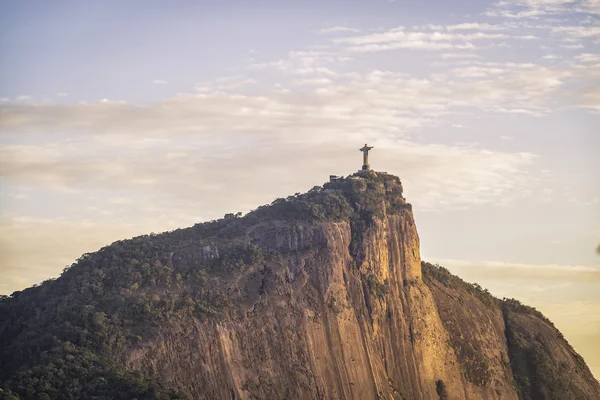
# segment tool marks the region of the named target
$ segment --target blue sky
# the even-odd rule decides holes
[[[56,3],[24,1],[2,3],[0,10],[4,16],[2,26],[3,54],[2,68],[12,79],[2,81],[2,92],[15,97],[24,92],[47,96],[67,90],[79,99],[95,100],[99,93],[112,98],[125,98],[144,102],[157,99],[176,90],[188,90],[199,78],[214,79],[228,70],[234,70],[245,62],[251,49],[277,57],[285,57],[290,48],[306,46],[316,31],[340,24],[370,27],[375,24],[392,27],[399,23],[428,23],[433,8],[440,18],[458,10],[446,3],[414,5],[408,2],[410,13],[406,16],[397,3],[356,1],[352,2],[334,1],[330,2],[220,1],[211,2],[181,1],[174,3],[161,1],[95,2],[82,3],[77,1]],[[170,88],[159,91],[146,84],[157,76],[169,76]],[[466,4],[456,2],[462,9]]]
[[[513,0],[505,1],[285,1],[126,1],[7,1],[0,4],[0,238],[2,263],[0,292],[9,293],[54,276],[81,254],[124,237],[176,228],[220,217],[227,212],[248,211],[272,200],[323,183],[330,174],[349,174],[361,167],[360,147],[366,142],[374,146],[371,167],[401,176],[408,200],[414,204],[424,260],[438,261],[466,279],[487,286],[495,295],[517,297],[547,313],[596,370],[600,372],[600,351],[595,344],[600,334],[600,310],[600,264],[594,250],[600,238],[600,164],[598,160],[600,95],[600,3],[596,0]]]

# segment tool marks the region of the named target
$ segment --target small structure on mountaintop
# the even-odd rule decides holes
[[[362,171],[366,171],[370,170],[370,166],[368,160],[368,152],[374,147],[369,147],[366,143],[363,148],[359,149],[362,153],[363,151],[363,162]]]

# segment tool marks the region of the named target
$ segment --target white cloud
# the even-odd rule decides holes
[[[600,3],[596,0],[503,0],[495,3],[493,8],[484,14],[492,17],[501,17],[513,19],[538,19],[542,17],[567,15],[577,13],[600,14]]]
[[[295,80],[290,83],[294,86],[325,86],[330,84],[333,82],[329,79],[325,78],[315,78],[311,79],[307,79]]]
[[[447,50],[456,49],[460,50],[471,49],[475,49],[474,45],[470,43],[457,44],[444,42],[423,41],[417,40],[409,40],[411,41],[399,42],[394,42],[383,44],[372,44],[352,46],[348,47],[348,50],[352,52],[375,52],[402,49],[427,50]]]
[[[355,45],[361,45],[379,43],[388,43],[414,41],[418,42],[422,41],[443,42],[461,41],[465,42],[475,40],[508,38],[509,36],[505,34],[493,33],[485,33],[481,32],[464,34],[458,33],[428,32],[410,31],[406,31],[403,27],[395,28],[383,33],[378,33],[342,38],[333,39],[334,42]]]
[[[152,81],[153,84],[162,85],[167,84],[167,81],[159,79],[156,79]]]
[[[428,124],[463,107],[473,107],[488,111],[498,110],[503,113],[509,107],[538,113],[543,111],[544,104],[569,76],[567,72],[529,64],[499,63],[484,63],[476,66],[454,69],[452,73],[457,80],[439,81],[434,77],[421,79],[402,73],[376,70],[366,74],[352,73],[331,74],[308,79],[304,83],[318,84],[320,88],[297,94],[293,93],[294,84],[281,86],[277,96],[251,95],[236,92],[244,83],[256,81],[241,77],[210,83],[198,94],[181,94],[150,106],[140,107],[120,101],[103,100],[99,103],[69,105],[46,103],[32,105],[14,104],[5,109],[0,128],[6,134],[13,132],[38,132],[50,123],[54,132],[72,133],[84,131],[95,136],[106,135],[108,128],[117,127],[121,135],[156,135],[160,136],[216,134],[220,132],[247,132],[266,137],[285,134],[286,129],[306,129],[308,136],[322,137],[320,131],[345,132],[349,130],[390,132],[401,131]],[[285,89],[292,89],[291,93],[280,92]]]
[[[335,33],[344,32],[352,32],[357,33],[361,31],[359,29],[351,28],[343,26],[335,26],[333,27],[322,29],[318,33],[325,34]]]
[[[426,182],[412,187],[413,198],[422,208],[459,207],[495,203],[502,193],[504,203],[516,200],[529,181],[524,172],[535,162],[532,154],[492,152],[465,146],[417,145],[404,137],[414,129],[439,124],[440,120],[466,107],[492,112],[527,111],[539,113],[547,97],[562,84],[563,73],[530,64],[482,63],[476,71],[486,73],[485,81],[460,77],[450,80],[420,79],[403,72],[375,70],[365,73],[332,73],[326,78],[309,78],[278,84],[274,95],[251,95],[236,91],[211,89],[195,94],[181,94],[146,107],[116,102],[84,104],[13,104],[6,109],[0,125],[2,135],[43,134],[49,125],[53,128],[39,146],[7,145],[0,150],[0,170],[4,179],[16,185],[35,185],[50,190],[65,188],[115,190],[136,190],[170,196],[188,207],[197,207],[197,198],[211,199],[212,188],[235,187],[241,192],[257,192],[268,198],[248,196],[247,203],[256,206],[283,194],[279,184],[277,193],[266,183],[278,181],[280,175],[295,176],[294,172],[302,168],[307,186],[314,176],[328,175],[332,164],[351,168],[355,161],[352,143],[367,139],[379,148],[381,169],[402,172],[407,178],[407,189],[414,182]],[[216,87],[248,79],[242,76],[221,78],[209,84]],[[218,210],[240,203],[238,198],[206,206]],[[203,178],[201,186],[189,186],[202,172],[210,169],[217,172]],[[262,177],[265,188],[248,179],[248,174]],[[245,150],[253,143],[262,143],[264,148],[249,153]],[[311,154],[313,159],[309,167],[301,154]],[[301,59],[310,55],[293,53],[293,57]],[[302,85],[303,91],[295,93],[295,85]],[[217,155],[211,151],[215,146],[221,149]]]
[[[402,26],[380,33],[375,33],[332,39],[334,43],[348,46],[347,49],[352,52],[371,52],[401,49],[439,50],[460,49],[475,49],[473,41],[505,39],[526,40],[537,39],[532,35],[509,35],[505,33],[490,33],[481,31],[465,33],[433,31],[413,30],[409,30]],[[425,29],[432,29],[428,25]],[[465,27],[472,27],[470,24]]]
[[[480,56],[476,54],[472,53],[443,53],[441,56],[442,59],[467,59],[480,58]]]
[[[466,30],[489,31],[496,31],[509,29],[505,26],[501,25],[493,25],[486,23],[463,23],[459,24],[446,26],[447,31]]]
[[[600,26],[560,26],[558,27],[553,27],[551,32],[557,33],[561,33],[572,37],[579,38],[584,38],[596,36],[600,35]]]
[[[587,63],[590,62],[600,62],[600,54],[583,53],[575,57],[576,60]]]
[[[582,49],[584,48],[583,44],[571,44],[567,45],[563,44],[560,44],[559,46],[566,49],[571,49],[573,50],[578,49]]]

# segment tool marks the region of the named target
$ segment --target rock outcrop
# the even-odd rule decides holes
[[[161,389],[141,388],[139,397],[177,396],[202,399],[599,399],[600,387],[585,364],[548,320],[533,310],[513,300],[497,300],[478,287],[463,282],[440,267],[421,263],[418,237],[411,206],[404,201],[400,179],[386,174],[368,172],[332,182],[303,195],[280,199],[241,218],[223,220],[183,230],[116,243],[82,259],[58,280],[2,300],[1,316],[2,382],[6,388],[28,399],[42,392],[57,397],[65,389],[52,387],[35,388],[29,381],[37,364],[47,365],[43,353],[54,352],[63,358],[66,338],[62,337],[29,350],[30,360],[21,356],[27,327],[11,328],[10,323],[30,321],[22,313],[42,307],[41,301],[68,291],[77,313],[91,305],[84,317],[74,318],[68,324],[80,327],[79,335],[91,335],[89,341],[72,337],[68,343],[117,361],[124,374],[136,370],[144,380],[156,382]],[[46,312],[59,317],[61,302],[45,302]],[[109,396],[99,388],[82,388],[78,393]],[[54,320],[38,322],[40,329]]]

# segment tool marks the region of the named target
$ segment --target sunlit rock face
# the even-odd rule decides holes
[[[116,289],[118,296],[134,303],[142,299],[149,316],[129,318],[120,328],[128,333],[119,346],[102,350],[121,361],[125,371],[134,371],[181,396],[198,399],[600,399],[600,388],[583,361],[544,316],[518,303],[497,300],[481,289],[465,283],[441,268],[420,262],[419,239],[411,207],[403,198],[400,180],[390,175],[368,171],[315,188],[308,193],[278,200],[243,217],[218,221],[137,240],[151,256],[142,264],[139,282],[128,281]],[[111,252],[114,244],[91,257],[94,268],[106,270],[101,252]],[[170,277],[145,278],[145,265],[165,272]],[[85,267],[75,264],[60,280],[73,279]],[[106,301],[99,297],[94,306],[98,309],[107,308]]]

